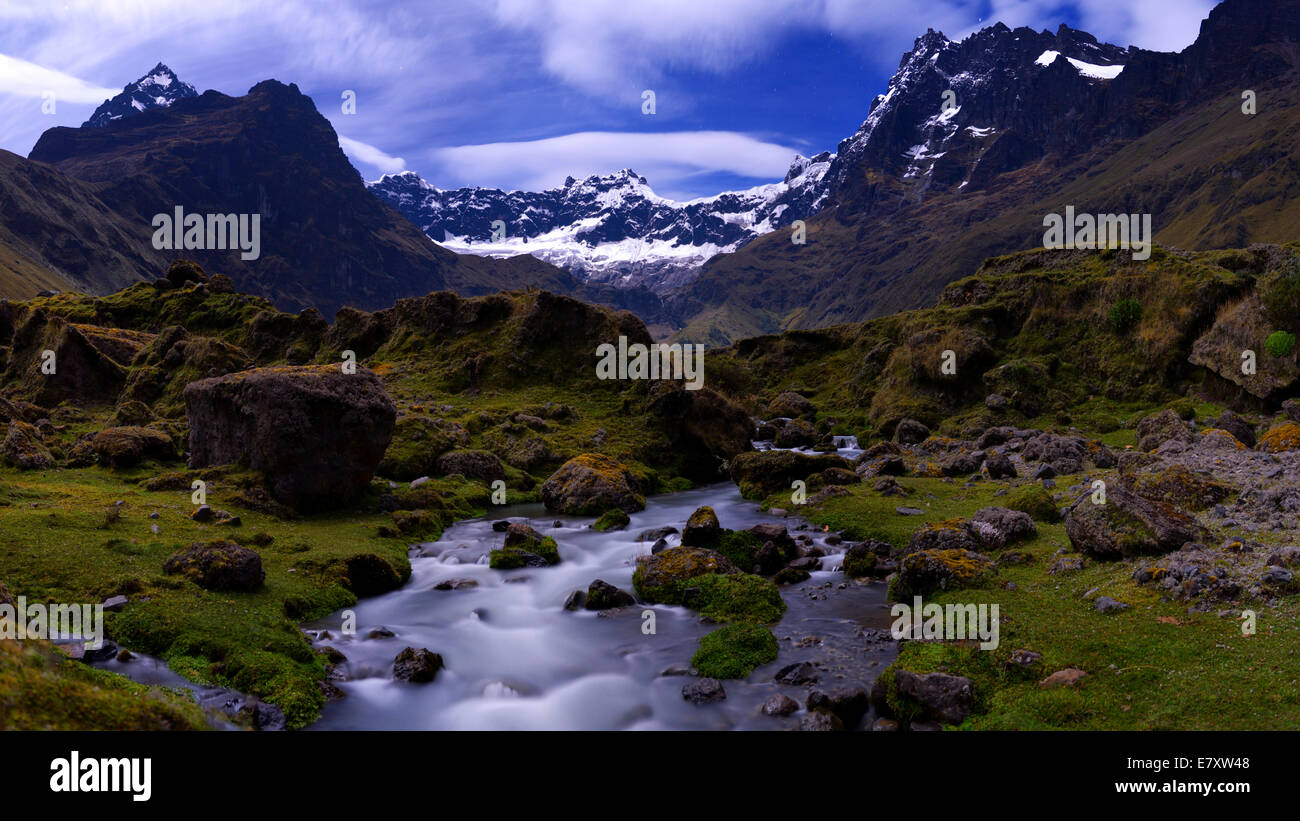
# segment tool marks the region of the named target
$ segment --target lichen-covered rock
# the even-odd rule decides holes
[[[1166,553],[1177,550],[1185,543],[1202,539],[1205,533],[1192,517],[1166,502],[1147,499],[1115,482],[1106,490],[1106,504],[1096,504],[1090,494],[1082,496],[1067,510],[1064,520],[1066,532],[1073,546],[1082,553],[1100,559],[1116,559],[1132,556]]]
[[[161,431],[150,428],[135,426],[109,427],[96,433],[90,440],[90,446],[102,463],[115,467],[130,467],[148,459],[161,461],[173,459],[177,456],[171,438]]]
[[[994,571],[994,563],[985,555],[966,549],[945,549],[941,550],[923,550],[909,554],[901,561],[898,573],[891,582],[889,589],[889,598],[893,601],[901,601],[938,590],[958,589],[982,585]]]
[[[1047,433],[1043,433],[1027,441],[1022,452],[1023,458],[1028,461],[1039,461],[1049,464],[1060,474],[1072,474],[1081,471],[1088,454],[1081,437],[1070,437]]]
[[[1260,437],[1258,444],[1258,450],[1273,453],[1300,450],[1300,423],[1287,421],[1273,427]]]
[[[1134,488],[1143,497],[1165,502],[1176,507],[1199,511],[1204,510],[1224,500],[1233,491],[1229,486],[1194,472],[1182,464],[1174,464],[1158,473],[1140,475],[1135,479]]]
[[[548,510],[575,515],[598,515],[607,510],[616,508],[628,513],[644,510],[645,501],[636,478],[624,465],[602,454],[588,453],[573,457],[548,478],[541,488],[541,497]]]
[[[1185,422],[1171,408],[1157,413],[1149,415],[1141,420],[1137,425],[1138,449],[1144,451],[1151,451],[1168,441],[1173,440],[1191,443],[1192,435]]]
[[[702,506],[693,512],[682,529],[682,546],[714,547],[723,532],[716,514],[712,507]]]
[[[16,419],[9,423],[7,433],[0,448],[6,463],[23,470],[40,470],[54,467],[55,461],[44,443],[38,430],[32,424]]]
[[[367,486],[389,443],[397,411],[377,376],[365,369],[346,375],[338,365],[255,369],[190,383],[183,391],[190,432],[190,467],[230,464],[243,461],[264,474],[272,494],[282,502],[304,511],[335,507],[350,500]]]
[[[925,524],[915,532],[911,538],[905,552],[910,553],[927,550],[975,550],[978,545],[965,519],[949,519]]]
[[[750,499],[761,499],[779,491],[790,491],[792,483],[797,480],[807,480],[811,475],[832,468],[851,469],[851,463],[836,454],[811,454],[792,451],[773,450],[740,454],[731,461],[730,468],[731,479],[738,485],[743,496]]]
[[[687,546],[666,549],[657,554],[638,557],[638,564],[633,576],[633,585],[643,601],[670,604],[682,604],[684,593],[692,579],[709,574],[730,574],[741,572],[729,559],[714,550]]]
[[[260,588],[266,579],[259,553],[229,541],[214,541],[194,544],[190,548],[167,559],[163,566],[164,573],[184,575],[204,589],[247,592]]]

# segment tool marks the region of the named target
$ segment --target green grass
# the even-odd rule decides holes
[[[235,687],[281,706],[292,727],[313,721],[324,701],[318,685],[326,671],[295,623],[355,604],[356,596],[346,587],[345,560],[370,553],[388,563],[403,580],[409,573],[405,539],[380,537],[380,527],[390,523],[388,515],[341,512],[286,521],[232,504],[233,483],[217,479],[209,484],[208,503],[239,515],[241,528],[190,521],[190,490],[148,491],[130,481],[159,473],[146,467],[125,473],[89,468],[22,473],[0,470],[0,533],[0,561],[9,590],[35,601],[96,602],[123,592],[132,600],[122,612],[105,614],[109,637],[139,651],[160,655],[179,673],[195,681]],[[162,575],[163,561],[193,543],[222,537],[236,539],[260,553],[266,574],[265,587],[252,593],[209,592],[186,580]],[[437,528],[474,510],[467,505],[446,510]],[[115,523],[109,513],[117,500],[125,502]],[[270,543],[259,547],[252,539],[257,533],[271,536]],[[448,486],[448,498],[456,499],[457,487]],[[159,519],[147,518],[156,509]]]
[[[1055,551],[1070,544],[1061,524],[1038,522],[1038,536],[1013,548],[1030,555],[1030,562],[1001,567],[992,587],[936,592],[926,602],[998,604],[1002,620],[999,647],[989,652],[964,642],[908,642],[902,645],[897,667],[917,672],[940,671],[969,677],[974,684],[976,710],[960,729],[1280,729],[1300,726],[1300,620],[1300,598],[1290,594],[1276,610],[1249,600],[1211,605],[1209,613],[1188,614],[1188,601],[1161,601],[1162,592],[1130,580],[1138,562],[1086,562],[1082,572],[1047,575]],[[900,483],[918,490],[909,503],[926,508],[925,516],[903,517],[891,512],[900,500],[876,496],[856,485],[851,496],[830,499],[821,510],[800,511],[812,521],[902,545],[923,522],[965,515],[1005,497],[991,496],[999,483],[984,482],[969,491],[934,480],[903,477]],[[1076,688],[1042,689],[1037,683],[1053,671],[1075,666],[1089,673]],[[1258,615],[1257,635],[1242,636],[1240,619],[1214,615],[1222,609],[1255,609]],[[1019,648],[1040,652],[1044,659],[1029,671],[1006,664],[1012,652]],[[1092,600],[1102,594],[1132,605],[1129,609],[1108,615],[1096,611]]]
[[[69,659],[65,654],[44,642],[21,642],[0,640],[0,726],[7,730],[200,730],[208,728],[204,715],[188,691],[142,685]]]

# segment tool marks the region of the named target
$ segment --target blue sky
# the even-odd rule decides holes
[[[332,122],[354,164],[367,180],[397,170],[413,170],[438,187],[477,185],[529,189],[558,185],[564,178],[633,167],[663,196],[681,199],[780,179],[794,153],[828,151],[857,128],[915,37],[931,26],[956,40],[993,22],[1053,29],[1062,21],[1116,44],[1177,51],[1191,43],[1213,0],[751,0],[447,0],[412,2],[345,0],[156,0],[150,3],[127,0],[10,0],[0,3],[0,148],[26,155],[46,127],[81,124],[100,102],[162,61],[195,87],[238,95],[265,78],[297,83]],[[356,93],[356,114],[341,112],[343,90]],[[655,91],[656,113],[642,114],[642,92]],[[55,112],[41,113],[46,93],[54,93]]]

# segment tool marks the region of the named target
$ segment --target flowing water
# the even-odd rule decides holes
[[[883,584],[848,581],[839,570],[842,546],[827,544],[827,535],[793,517],[775,517],[742,498],[732,483],[651,497],[625,530],[601,533],[590,529],[591,517],[555,516],[538,504],[498,508],[492,518],[464,520],[447,529],[440,540],[413,548],[411,580],[401,589],[357,603],[355,636],[341,632],[343,611],[303,626],[318,645],[332,645],[349,659],[337,669],[345,698],[327,704],[314,729],[779,729],[797,724],[800,714],[777,719],[759,713],[761,703],[779,691],[804,704],[810,687],[781,685],[772,678],[779,669],[802,660],[817,663],[821,690],[847,685],[866,689],[896,654],[893,642],[881,639],[890,622]],[[643,531],[668,526],[680,529],[693,511],[704,504],[713,507],[723,527],[740,530],[761,522],[779,522],[827,553],[810,580],[781,588],[789,609],[773,630],[781,645],[778,660],[755,670],[745,681],[724,681],[727,699],[707,705],[692,705],[681,696],[700,637],[717,628],[686,608],[660,605],[635,606],[602,613],[564,610],[565,598],[598,578],[629,592],[637,555],[650,553],[651,542],[636,540]],[[503,519],[526,523],[557,540],[562,562],[552,567],[498,571],[488,568],[486,554],[504,541],[491,522]],[[157,660],[140,654],[131,662],[104,661],[95,665],[141,682],[190,688],[218,727],[234,728],[221,714],[245,698],[231,690],[193,685]],[[407,645],[440,653],[446,664],[433,683],[413,684],[392,679],[393,658]],[[852,458],[861,452],[852,437],[836,437],[840,455]],[[473,580],[461,589],[437,590],[434,585],[447,580]],[[367,638],[379,626],[393,632],[392,638]],[[646,613],[654,614],[654,633],[644,631]]]
[[[797,529],[800,520],[766,515],[729,483],[650,498],[624,531],[600,533],[590,529],[591,517],[554,516],[537,504],[498,509],[494,518],[525,522],[558,541],[562,562],[554,567],[498,571],[487,567],[486,552],[501,545],[503,534],[492,531],[492,519],[467,520],[450,527],[440,540],[420,546],[412,555],[412,579],[401,589],[357,604],[355,636],[341,636],[341,613],[304,626],[330,633],[323,641],[348,656],[339,685],[347,697],[327,705],[316,729],[774,729],[799,720],[767,718],[757,709],[768,696],[781,691],[803,703],[808,688],[777,685],[772,675],[786,665],[803,660],[820,662],[823,688],[845,684],[866,687],[893,658],[893,644],[871,641],[872,629],[889,627],[883,585],[848,582],[839,570],[839,547],[824,544],[825,533]],[[780,521],[828,552],[810,580],[781,589],[790,609],[773,630],[782,646],[778,661],[755,670],[746,681],[725,681],[726,700],[700,707],[683,700],[681,689],[690,678],[664,671],[687,668],[701,636],[717,627],[682,607],[639,605],[605,613],[564,610],[566,596],[599,578],[629,592],[637,555],[649,553],[651,542],[635,540],[641,531],[669,525],[679,528],[699,505],[712,505],[724,528],[743,529],[760,522]],[[441,653],[446,665],[432,684],[409,684],[390,677],[394,658],[406,645]],[[454,579],[475,581],[475,587],[436,591],[435,584]],[[366,638],[379,625],[396,634],[390,638]],[[643,633],[644,613],[654,614],[655,633]]]

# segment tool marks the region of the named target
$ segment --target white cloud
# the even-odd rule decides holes
[[[22,97],[43,97],[48,93],[54,93],[56,102],[83,103],[101,103],[119,93],[120,89],[95,86],[69,74],[0,53],[0,94],[11,94]]]
[[[353,161],[362,163],[378,169],[385,174],[397,173],[407,170],[406,161],[402,158],[389,155],[373,145],[339,135],[339,142],[344,151]]]
[[[923,3],[900,4],[894,0],[666,0],[651,3],[605,0],[496,0],[494,11],[497,22],[508,28],[526,32],[538,42],[542,70],[587,93],[605,95],[637,93],[662,78],[668,70],[682,68],[723,73],[770,54],[787,34],[812,31],[870,46],[869,54],[887,63],[898,59],[897,45],[909,46],[912,38],[933,27],[956,39],[996,22],[1054,30],[1063,19],[1082,19],[1082,27],[1105,41],[1157,50],[1179,50],[1194,40],[1200,23],[1216,0],[992,0],[991,5],[973,0],[933,0]]]
[[[686,179],[704,174],[719,173],[769,180],[782,178],[795,154],[795,149],[732,132],[716,131],[660,133],[584,132],[531,141],[493,143],[442,148],[432,153],[440,168],[434,179],[445,188],[448,183],[529,190],[540,190],[561,185],[567,176],[581,177],[629,168],[646,177],[651,186],[664,191],[676,190]]]

